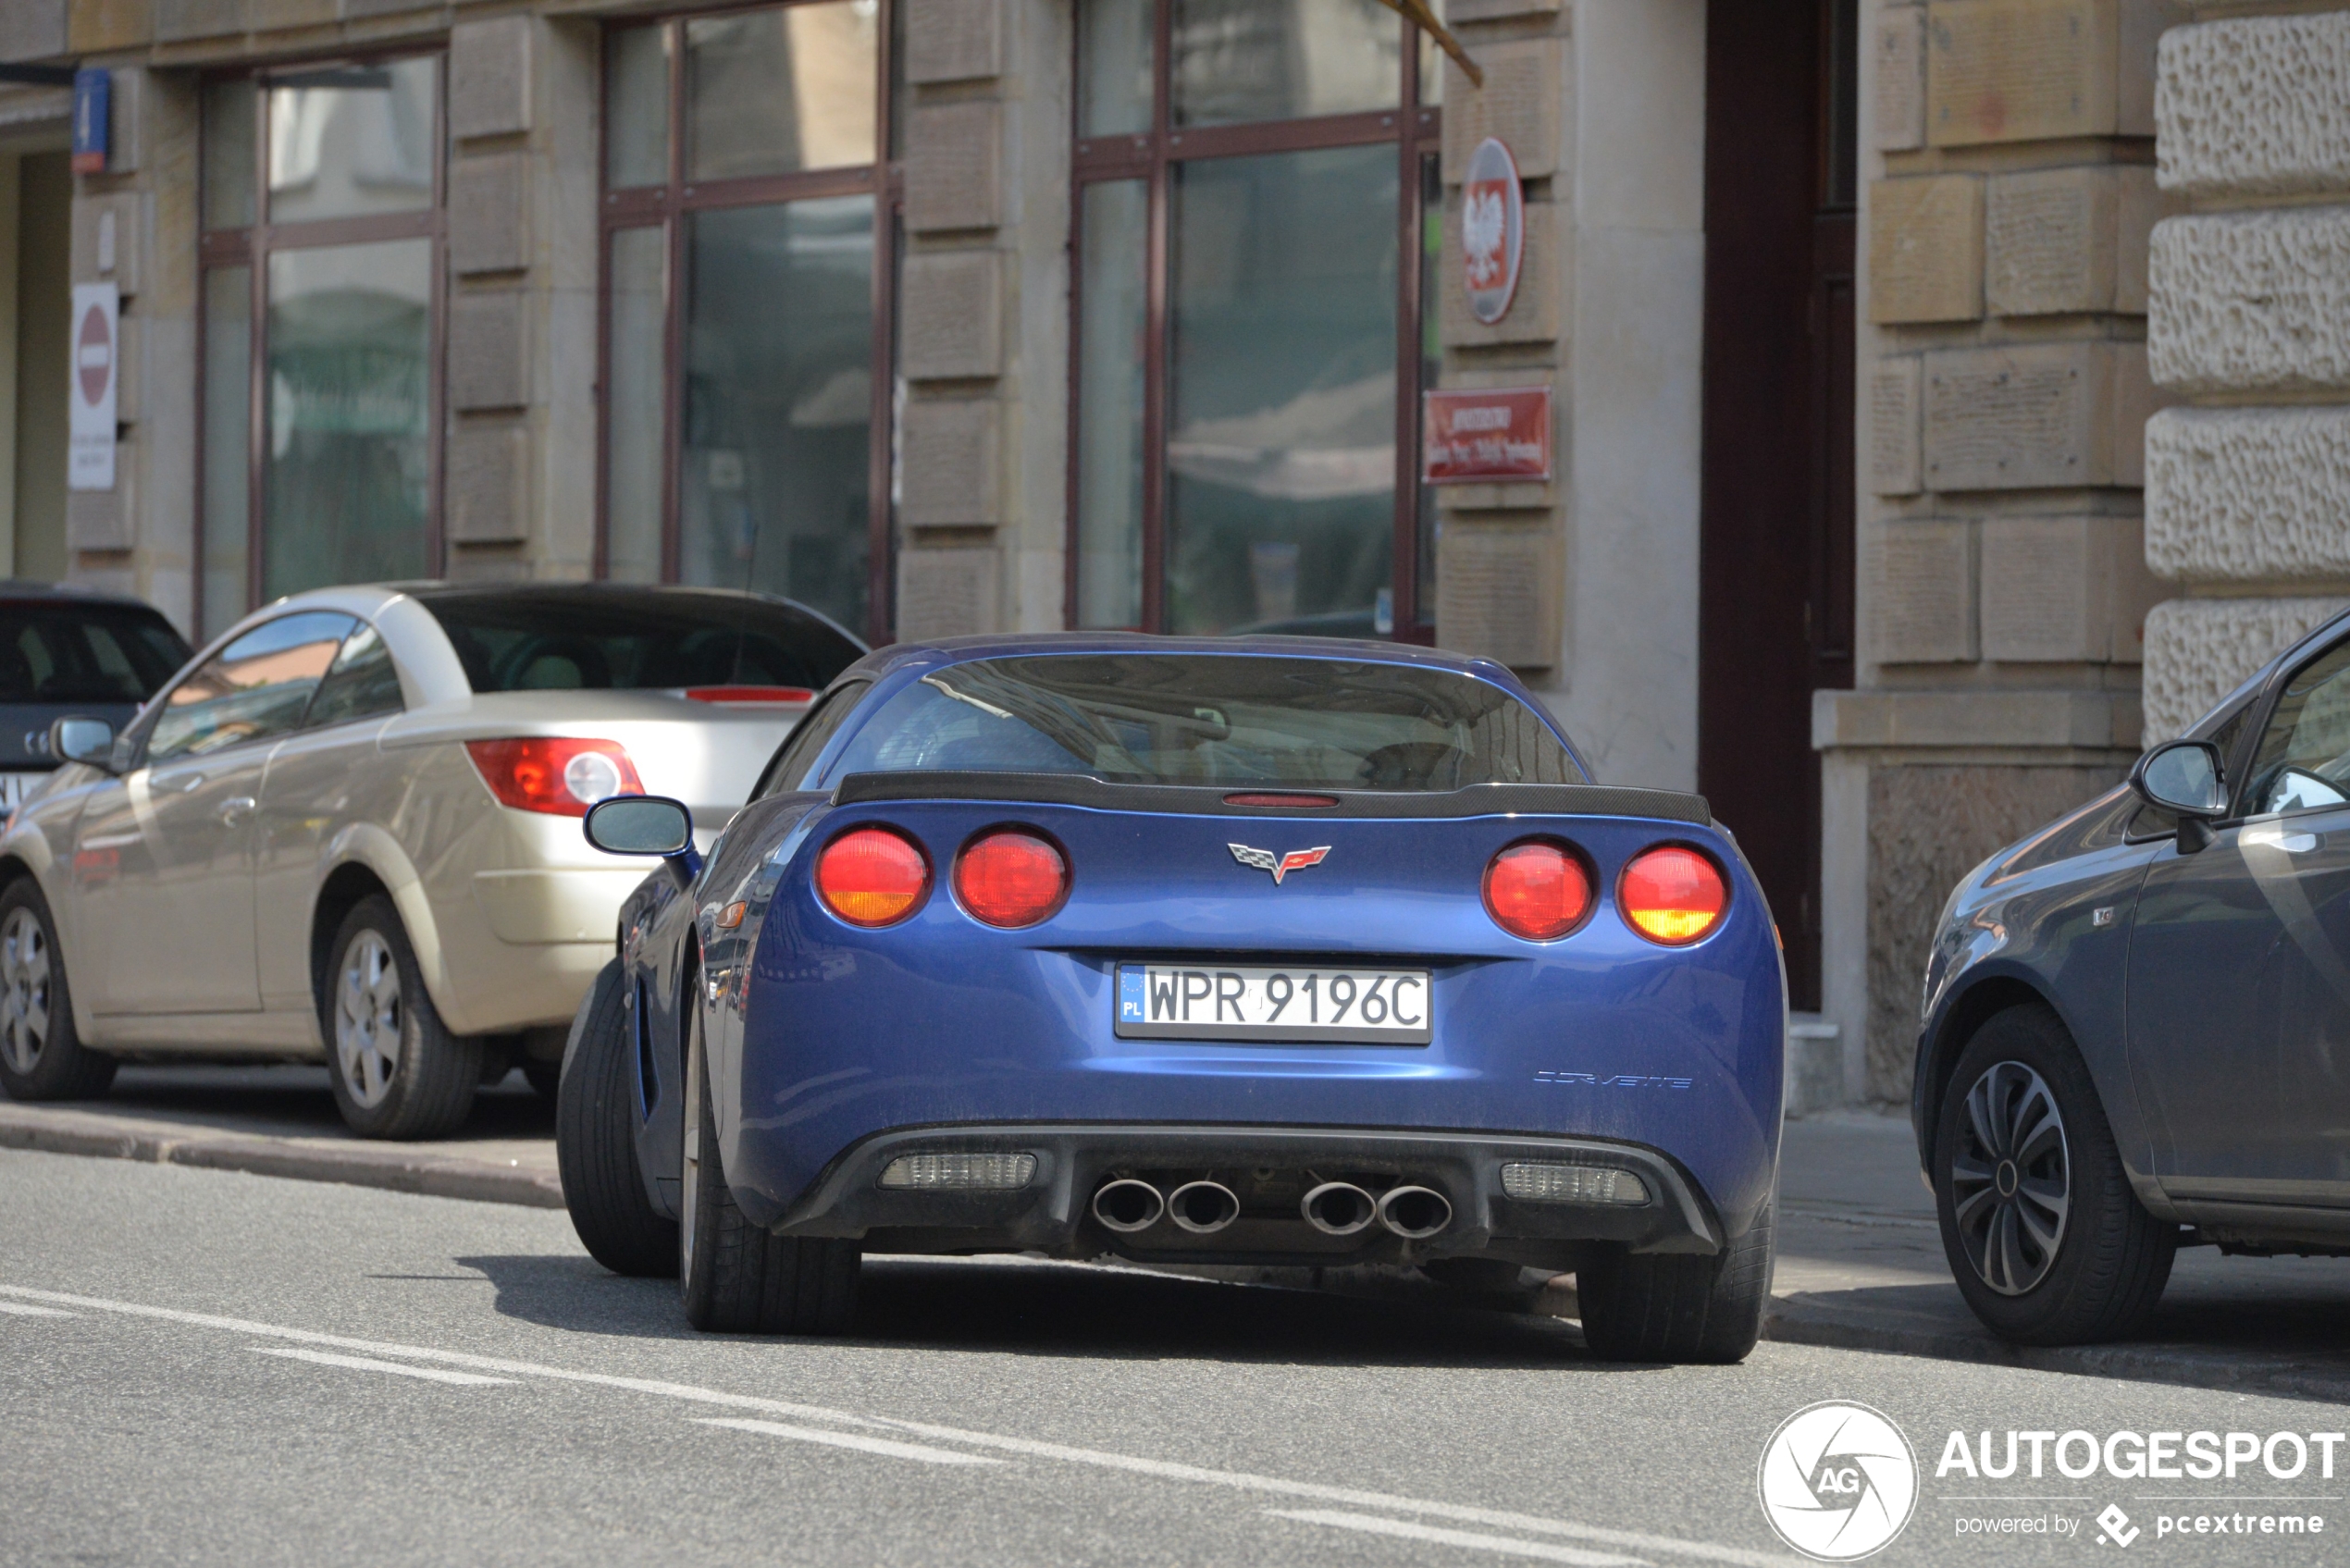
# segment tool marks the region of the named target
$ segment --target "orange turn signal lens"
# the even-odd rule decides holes
[[[1642,853],[1626,866],[1619,883],[1618,905],[1626,920],[1642,935],[1664,945],[1682,945],[1698,941],[1717,926],[1727,903],[1727,886],[1722,873],[1709,857],[1681,846],[1664,846]]]
[[[1562,846],[1546,840],[1529,840],[1505,847],[1489,863],[1483,877],[1483,898],[1490,916],[1505,931],[1530,941],[1551,941],[1566,934],[1580,924],[1592,904],[1591,882],[1581,861]]]
[[[897,831],[878,827],[858,827],[829,843],[818,858],[814,881],[820,898],[834,914],[851,925],[871,929],[893,925],[912,914],[921,903],[930,886],[930,867],[922,850]]]

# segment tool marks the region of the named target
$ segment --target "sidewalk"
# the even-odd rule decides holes
[[[1837,1111],[1790,1122],[1785,1128],[1775,1304],[1764,1333],[1771,1340],[2350,1402],[2350,1260],[2223,1258],[2209,1247],[2182,1251],[2151,1333],[2124,1346],[2021,1351],[1993,1338],[1976,1322],[1951,1279],[1906,1117]],[[553,1108],[514,1076],[479,1096],[473,1119],[456,1138],[423,1144],[358,1141],[341,1127],[322,1068],[125,1068],[108,1100],[68,1106],[24,1105],[0,1099],[0,1146],[141,1159],[543,1207],[563,1206],[552,1142]],[[1573,1293],[1563,1279],[1541,1298],[1545,1308],[1573,1315]],[[1218,1273],[1300,1283],[1309,1270],[1229,1270]]]

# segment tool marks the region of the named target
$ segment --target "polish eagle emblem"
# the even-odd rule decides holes
[[[1330,852],[1330,846],[1293,850],[1280,855],[1232,842],[1227,846],[1239,864],[1268,871],[1277,885],[1280,884],[1288,872],[1319,864]]]

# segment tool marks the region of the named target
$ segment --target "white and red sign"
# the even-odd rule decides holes
[[[1499,322],[1509,311],[1519,279],[1524,246],[1524,195],[1513,155],[1502,141],[1488,137],[1471,152],[1466,172],[1463,197],[1464,283],[1470,310],[1478,321],[1490,325]]]
[[[114,488],[119,359],[119,293],[116,283],[77,284],[72,289],[72,311],[68,479],[69,489],[101,492]]]
[[[1548,481],[1552,470],[1552,417],[1549,387],[1431,390],[1424,394],[1423,478],[1430,484]]]

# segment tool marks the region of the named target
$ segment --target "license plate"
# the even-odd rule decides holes
[[[12,810],[52,775],[45,772],[0,772],[0,811]]]
[[[1432,998],[1429,970],[1309,967],[1189,966],[1131,963],[1119,965],[1115,1033],[1124,1038],[1407,1044],[1428,1044],[1432,1039]]]

